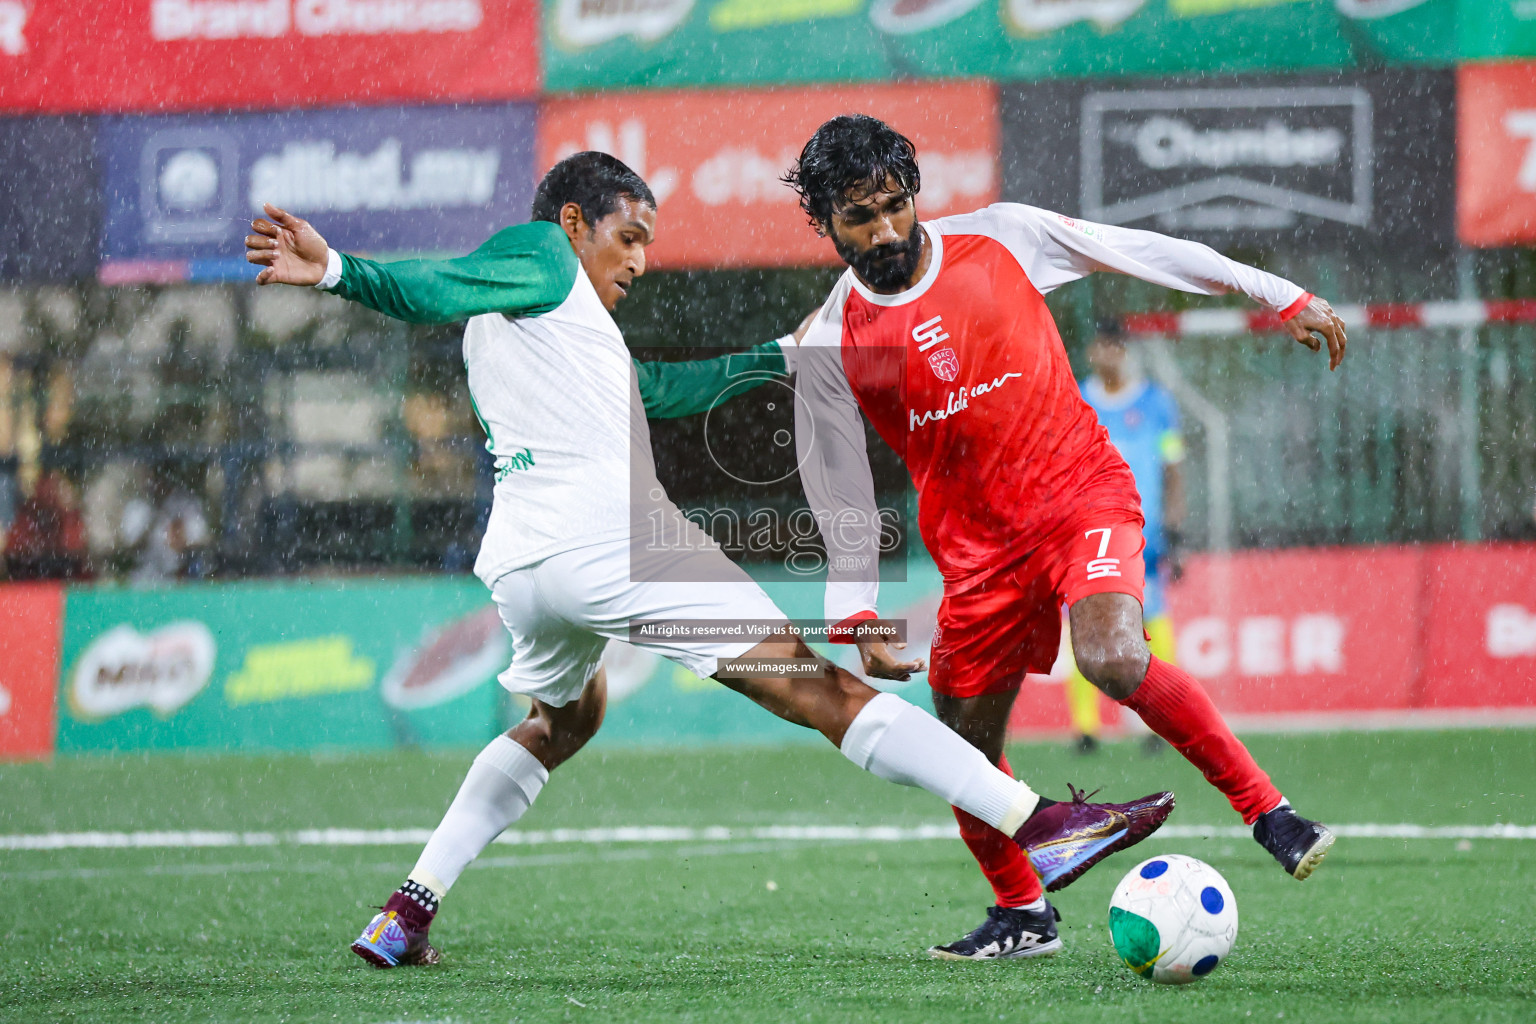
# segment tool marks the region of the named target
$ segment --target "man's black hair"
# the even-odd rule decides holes
[[[837,116],[822,124],[804,146],[796,165],[781,179],[799,194],[801,207],[814,224],[829,224],[837,208],[844,204],[850,193],[883,189],[889,176],[901,191],[916,196],[922,185],[916,158],[916,148],[910,140],[879,119],[861,114]]]
[[[531,220],[559,223],[561,209],[568,203],[576,203],[588,225],[592,226],[617,208],[621,197],[644,203],[655,209],[656,200],[644,180],[620,160],[602,152],[586,151],[567,157],[549,170],[537,187],[531,210]]]
[[[1096,336],[1104,340],[1121,343],[1125,342],[1125,331],[1119,319],[1106,317],[1098,320],[1096,326]]]

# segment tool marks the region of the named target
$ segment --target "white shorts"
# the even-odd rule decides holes
[[[513,643],[512,665],[497,678],[506,689],[557,708],[576,700],[599,666],[608,640],[616,638],[670,659],[702,678],[715,674],[720,659],[739,657],[761,642],[761,633],[737,639],[684,641],[661,638],[637,641],[630,635],[631,622],[645,620],[705,620],[782,623],[789,621],[758,584],[716,548],[669,555],[672,576],[679,580],[712,580],[717,582],[636,582],[631,579],[630,541],[626,538],[561,552],[535,564],[502,575],[492,586],[493,597]]]

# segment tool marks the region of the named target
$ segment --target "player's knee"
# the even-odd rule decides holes
[[[595,735],[602,723],[606,702],[583,700],[557,709],[536,703],[528,717],[519,729],[556,763],[566,760],[577,752]]]
[[[1124,700],[1132,694],[1143,680],[1149,663],[1149,654],[1144,644],[1125,643],[1105,645],[1086,645],[1076,652],[1077,667],[1084,677],[1113,699]]]

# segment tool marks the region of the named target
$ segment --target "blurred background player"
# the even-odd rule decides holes
[[[1182,465],[1185,453],[1177,402],[1170,392],[1145,376],[1138,354],[1130,351],[1118,320],[1101,320],[1086,353],[1092,373],[1081,384],[1082,394],[1133,474],[1142,501],[1145,575],[1143,617],[1152,656],[1172,665],[1175,659],[1174,627],[1167,611],[1164,583],[1177,582],[1182,574],[1180,543],[1186,504]],[[1102,726],[1099,690],[1085,678],[1070,657],[1064,688],[1080,752],[1096,751]],[[1144,750],[1153,755],[1167,746],[1135,716],[1121,716],[1127,730],[1144,734]]]

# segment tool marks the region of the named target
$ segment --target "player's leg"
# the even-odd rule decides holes
[[[579,751],[601,726],[608,693],[600,659],[608,640],[573,626],[546,607],[529,571],[519,571],[498,581],[492,592],[513,639],[513,665],[501,676],[504,687],[530,697],[530,712],[522,722],[491,742],[477,755],[450,806],[408,876],[350,948],[377,967],[436,963],[439,956],[428,940],[428,931],[441,902],[466,867],[502,832],[525,814],[547,781],[550,772]]]
[[[1058,917],[1043,896],[1042,885],[1022,846],[968,812],[954,808],[962,839],[994,891],[995,899],[983,923],[959,939],[929,948],[930,955],[943,959],[996,959],[1030,955],[1030,949],[1054,951],[1061,945],[1055,926]],[[969,697],[954,697],[934,690],[933,697],[936,716],[1006,773],[1013,774],[1003,749],[1008,720],[1018,689],[1011,688]]]
[[[822,665],[821,674],[721,679],[727,685],[784,719],[820,731],[854,763],[889,782],[925,789],[1022,845],[1028,839],[1042,840],[1082,830],[1090,820],[1113,818],[1125,826],[1124,816],[1112,805],[1061,803],[1040,798],[1030,787],[998,768],[985,754],[928,713],[891,693],[882,693],[838,667],[820,659],[796,637],[776,636],[761,642],[739,656],[756,660],[776,658],[815,659]],[[1132,822],[1130,829],[1122,828],[1113,849],[1133,844],[1153,830]],[[1079,874],[1107,854],[1084,860]]]
[[[799,638],[783,634],[767,638],[739,656],[750,660],[789,659],[817,661],[822,666],[820,674],[724,678],[720,681],[785,720],[817,730],[859,766],[889,781],[926,790],[963,809],[1010,836],[1017,832],[1043,802],[1029,786],[998,770],[982,753],[928,713],[893,694],[879,692],[850,673],[816,656]]]
[[[1148,647],[1139,594],[1142,538],[1137,523],[1124,523],[1081,530],[1064,565],[1063,592],[1069,604],[1075,660],[1087,679],[1119,703],[1137,713],[1144,723],[1196,766],[1255,830],[1255,835],[1295,877],[1304,878],[1316,867],[1334,840],[1325,827],[1298,817],[1242,743],[1233,734],[1199,682],[1178,667],[1153,657]]]
[[[956,593],[946,594],[939,612],[929,680],[937,716],[1005,772],[1010,771],[1002,748],[1014,699],[1027,672],[1047,672],[1060,650],[1062,620],[1052,581],[1033,558]],[[1030,898],[1038,877],[1048,892],[1064,888],[1101,859],[1151,834],[1173,809],[1172,794],[1158,793],[1124,805],[1089,805],[1075,797],[1050,809],[1053,827],[1045,828],[1045,818],[1031,824],[1022,844],[1012,843],[982,822],[956,808],[962,836],[995,890],[999,908],[1017,908]]]
[[[1041,898],[1041,884],[1023,849],[1009,838],[976,817],[957,807],[954,811],[963,841],[977,861],[994,892],[996,906],[1008,909],[1027,908]],[[933,699],[937,717],[979,750],[1004,773],[1013,774],[1003,749],[1008,719],[1018,690],[1011,689],[969,697],[954,697],[934,690]]]
[[[574,701],[559,707],[535,699],[525,720],[490,743],[477,757],[437,830],[433,833],[409,877],[441,899],[471,861],[504,830],[523,816],[547,781],[549,773],[580,750],[600,727],[606,704],[606,679],[600,667]]]
[[[604,635],[632,638],[636,645],[662,655],[701,676],[712,676],[784,720],[818,731],[860,766],[889,781],[925,789],[1013,836],[1041,803],[1032,789],[998,770],[979,752],[930,715],[892,694],[882,694],[856,677],[815,655],[801,640],[782,628],[789,621],[755,581],[705,538],[690,547],[653,554],[648,548],[632,552],[624,541],[611,551],[589,548],[593,577],[601,579],[587,625]],[[731,657],[751,660],[794,659],[818,666],[814,674],[764,674],[741,678],[718,676],[719,660]],[[672,629],[630,637],[633,622],[658,624],[721,623],[728,639],[679,638]],[[635,566],[644,562],[645,578],[635,579]]]
[[[1143,621],[1152,657],[1171,665],[1177,664],[1175,635],[1171,616],[1167,613],[1161,577],[1150,571],[1146,576],[1143,603]],[[1123,726],[1128,733],[1139,734],[1143,753],[1150,757],[1160,756],[1169,748],[1167,742],[1147,728],[1138,715],[1127,715],[1122,718]]]
[[[535,699],[527,719],[492,742],[477,755],[453,800],[403,884],[391,896],[351,949],[378,967],[436,963],[439,956],[428,940],[428,931],[441,902],[463,871],[498,835],[524,815],[548,780],[549,772],[580,750],[600,726],[606,701],[606,680],[600,668],[575,702],[556,708]]]

